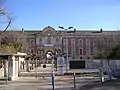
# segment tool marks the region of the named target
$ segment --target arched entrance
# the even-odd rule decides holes
[[[52,64],[52,62],[54,58],[54,53],[51,51],[49,50],[47,51],[45,57],[46,55],[46,63],[48,64]]]

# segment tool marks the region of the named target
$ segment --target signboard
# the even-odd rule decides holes
[[[54,44],[44,44],[44,46],[54,46]]]
[[[64,66],[63,68],[64,64],[64,57],[57,57],[57,69],[58,75],[63,75],[63,70]]]

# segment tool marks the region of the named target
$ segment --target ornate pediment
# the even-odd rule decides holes
[[[57,33],[54,28],[53,28],[49,26],[43,29],[43,34],[45,35],[49,35],[47,36],[51,35],[49,36],[53,35],[57,34]]]

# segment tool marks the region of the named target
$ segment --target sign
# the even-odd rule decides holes
[[[54,46],[54,44],[44,44],[44,46]]]

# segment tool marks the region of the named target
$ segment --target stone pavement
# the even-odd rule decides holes
[[[9,84],[4,84],[0,85],[0,90],[52,90],[51,77],[43,77],[45,78],[41,77],[36,78],[34,77],[20,77],[16,80],[8,83]],[[55,90],[77,90],[84,85],[95,82],[99,81],[99,78],[95,77],[97,78],[88,77],[82,78],[84,77],[76,77],[76,87],[78,88],[74,89],[73,86],[73,77],[71,76],[56,76],[55,79]]]

